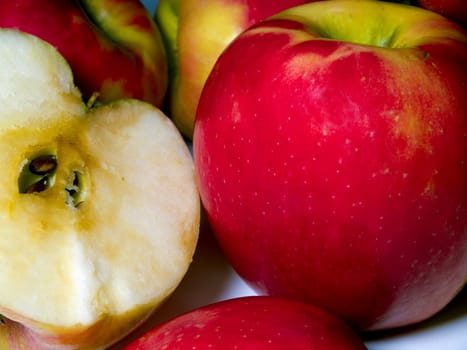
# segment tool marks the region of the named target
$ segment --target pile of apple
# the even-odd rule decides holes
[[[0,2],[0,153],[4,172],[0,187],[0,349],[105,349],[143,323],[174,291],[186,273],[197,244],[201,207],[225,256],[238,273],[259,295],[227,300],[188,312],[160,325],[125,347],[129,350],[158,349],[366,349],[359,334],[415,324],[438,314],[464,287],[467,279],[467,38],[465,5],[461,1],[293,0],[160,0],[153,18],[139,0],[43,1],[40,8],[33,1]]]
[[[251,0],[247,1],[235,0],[159,0],[156,9],[155,18],[161,32],[167,50],[169,74],[169,89],[165,109],[180,130],[188,139],[192,140],[197,105],[204,85],[217,59],[224,49],[243,31],[257,22],[288,8],[308,3],[316,2],[318,0],[279,0],[271,1]],[[386,0],[390,2],[408,4],[429,9],[446,16],[462,25],[467,25],[467,7],[464,0]],[[354,20],[349,25],[357,30],[363,25]],[[383,33],[388,38],[392,33]],[[374,17],[369,10],[367,16]]]

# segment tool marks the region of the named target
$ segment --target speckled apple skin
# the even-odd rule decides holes
[[[277,298],[260,296],[253,296],[226,300],[205,306],[179,316],[153,329],[126,347],[125,350],[193,350],[226,349],[249,350],[281,350],[285,349],[304,350],[314,349],[327,350],[363,350],[367,349],[361,339],[341,320],[335,316],[323,310],[311,305]]]
[[[330,40],[322,37],[323,27],[300,23],[293,15],[277,17],[253,27],[236,39],[218,61],[204,88],[198,110],[194,136],[194,155],[201,196],[209,220],[224,252],[238,273],[259,293],[290,297],[318,304],[335,312],[359,329],[374,330],[411,324],[430,317],[444,307],[465,284],[467,273],[467,109],[466,88],[467,36],[461,28],[433,14],[414,8],[409,20],[395,10],[371,12],[372,4],[364,3],[368,22],[389,23],[397,17],[403,21],[392,23],[395,35],[390,39],[397,49]],[[362,34],[355,41],[378,37],[351,24],[344,32]],[[309,4],[310,11],[302,16],[304,23],[314,4]],[[374,7],[397,5],[377,3]],[[383,17],[392,11],[395,17]],[[332,34],[332,24],[326,28]]]
[[[166,38],[172,46],[168,51],[173,51],[174,56],[173,67],[173,74],[169,83],[169,91],[170,114],[176,125],[187,138],[192,139],[196,110],[203,86],[218,57],[233,39],[244,30],[255,23],[288,8],[317,0],[211,0],[203,1],[184,0],[178,1],[177,28],[176,34]],[[162,0],[163,6],[173,0]],[[165,15],[156,13],[156,18]],[[161,27],[164,34],[164,27],[163,23]]]

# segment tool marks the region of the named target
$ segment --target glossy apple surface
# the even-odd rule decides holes
[[[16,30],[2,29],[0,35],[0,156],[3,175],[0,180],[0,342],[2,350],[35,349],[103,349],[127,334],[147,318],[176,288],[188,269],[197,242],[200,208],[194,173],[193,159],[181,135],[171,121],[151,104],[132,99],[122,100],[99,106],[86,106],[73,82],[71,71],[65,60],[53,47],[36,37]]]
[[[289,10],[249,29],[234,40],[219,58],[203,90],[196,119],[193,146],[201,197],[209,220],[224,252],[238,273],[258,292],[308,301],[332,310],[357,328],[368,330],[390,328],[414,323],[432,316],[446,305],[466,283],[467,269],[467,101],[465,97],[467,77],[467,34],[461,27],[434,13],[419,8],[383,2],[352,2],[336,0],[309,4]]]
[[[160,0],[156,10],[156,20],[160,27],[165,40],[170,62],[168,66],[172,66],[169,87],[169,114],[183,134],[188,138],[192,139],[194,121],[198,101],[204,84],[217,58],[227,45],[242,31],[253,24],[284,9],[311,1],[301,0],[277,0],[273,1],[255,0],[210,0],[206,1],[192,0]]]
[[[454,20],[467,27],[467,3],[463,0],[418,0],[417,4],[422,7],[432,11],[436,12],[453,19]]]
[[[72,68],[76,83],[86,99],[98,91],[100,102],[107,102],[122,98],[134,98],[143,100],[160,107],[166,93],[168,81],[167,66],[165,51],[159,30],[148,11],[139,0],[108,0],[94,1],[82,0],[78,1],[68,0],[57,1],[51,0],[38,1],[30,0],[0,1],[0,27],[18,29],[37,36],[55,46],[66,59]]]
[[[127,346],[124,350],[151,350],[156,349],[187,350],[196,349],[200,350],[217,349],[262,350],[303,349],[340,350],[362,350],[366,348],[361,339],[341,320],[332,314],[308,304],[270,297],[259,296],[230,299],[208,305],[183,314],[168,321],[164,324],[158,326]]]

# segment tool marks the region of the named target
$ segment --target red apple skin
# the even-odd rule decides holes
[[[467,8],[465,0],[418,0],[417,4],[422,7],[429,10],[439,13],[456,21],[465,26],[467,26]]]
[[[68,61],[73,71],[76,83],[87,100],[96,92],[100,93],[98,99],[102,102],[107,102],[121,98],[134,98],[143,100],[160,107],[166,92],[168,82],[165,52],[159,31],[147,10],[139,0],[101,0],[97,2],[65,0],[60,1],[46,0],[38,1],[32,0],[0,1],[0,27],[17,29],[37,36],[53,45]]]
[[[151,350],[155,349],[186,350],[230,349],[247,350],[281,350],[289,348],[294,350],[309,349],[332,350],[362,350],[366,349],[365,345],[352,329],[337,317],[323,310],[308,304],[270,297],[260,296],[252,296],[226,300],[205,306],[179,316],[153,329],[127,346],[124,350]]]
[[[196,118],[193,145],[200,192],[208,219],[223,250],[237,272],[259,293],[308,301],[332,311],[360,330],[386,329],[411,324],[428,318],[443,308],[464,286],[467,274],[467,76],[467,35],[460,27],[440,16],[414,7],[412,11],[420,11],[420,19],[400,32],[407,44],[414,41],[414,48],[392,49],[358,45],[332,40],[322,40],[294,19],[277,17],[252,27],[235,39],[218,60],[203,90]],[[400,19],[399,12],[388,9],[379,13],[392,13]]]
[[[196,109],[203,86],[215,62],[225,47],[239,34],[248,27],[259,21],[288,8],[317,0],[202,0],[161,0],[165,3],[172,2],[174,8],[178,9],[178,25],[170,30],[178,29],[177,36],[167,32],[168,48],[176,62],[171,63],[171,78],[169,82],[169,114],[177,126],[187,138],[192,139]],[[155,13],[164,31],[163,18],[166,14]],[[172,42],[175,38],[176,43]]]

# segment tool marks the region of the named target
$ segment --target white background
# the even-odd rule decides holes
[[[119,350],[128,342],[152,328],[156,324],[203,305],[229,298],[255,294],[238,276],[232,269],[220,251],[213,237],[207,233],[203,232],[192,264],[185,278],[169,300],[141,327],[123,341],[112,348],[112,350]],[[467,350],[467,288],[464,288],[463,292],[450,304],[438,314],[423,323],[402,329],[376,334],[365,337],[365,342],[369,350]],[[143,2],[151,13],[154,13],[157,1],[144,0]]]

